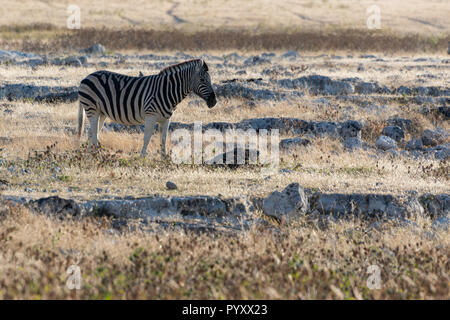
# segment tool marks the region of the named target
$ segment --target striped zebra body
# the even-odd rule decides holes
[[[89,140],[91,144],[98,145],[98,133],[102,127],[105,120],[109,118],[115,122],[127,125],[145,124],[144,144],[141,155],[145,156],[147,147],[152,134],[155,123],[159,123],[161,138],[161,150],[162,156],[166,156],[165,145],[169,120],[179,103],[192,91],[205,100],[210,108],[216,104],[216,98],[211,83],[206,63],[202,60],[191,60],[163,69],[159,74],[140,77],[134,77],[107,71],[98,71],[91,74],[81,81],[79,92],[80,105],[79,110],[78,134],[80,138],[84,122],[83,111],[85,112],[90,123]]]

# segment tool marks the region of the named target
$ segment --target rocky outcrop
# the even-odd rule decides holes
[[[282,192],[276,191],[272,192],[268,197],[263,200],[262,210],[266,215],[275,217],[281,220],[286,220],[288,221],[292,219],[297,218],[301,215],[305,215],[308,210],[308,200],[302,187],[297,183],[292,183],[285,188]]]
[[[316,193],[310,197],[310,212],[318,211],[321,214],[331,215],[336,218],[357,216],[358,217],[364,216],[365,217],[380,218],[384,217],[391,218],[408,218],[419,215],[426,215],[434,218],[439,217],[448,216],[450,212],[450,196],[446,194],[435,195],[409,196],[406,201],[401,197],[397,197],[390,195],[364,194],[328,194]]]
[[[30,201],[30,206],[35,209],[40,211],[47,215],[55,215],[59,217],[67,216],[71,216],[73,217],[81,215],[81,209],[79,204],[75,201],[71,199],[64,199],[57,196],[53,196],[51,197],[43,198],[35,200]]]
[[[72,102],[78,100],[78,87],[59,87],[41,86],[18,84],[8,84],[0,87],[0,99],[15,100],[20,100],[31,99],[35,101],[56,102],[56,101],[67,102]]]
[[[269,130],[278,129],[281,134],[286,134],[299,135],[310,134],[316,136],[328,136],[344,140],[348,138],[360,138],[363,125],[358,121],[351,120],[343,122],[321,121],[308,121],[296,118],[283,118],[254,118],[235,123],[225,122],[211,122],[203,125],[201,130],[205,131],[211,129],[215,129],[223,132],[228,129],[235,130],[242,129],[240,130],[254,129],[255,131],[262,130]],[[105,127],[114,131],[118,131],[143,132],[144,126],[127,126],[115,123],[105,125]],[[181,129],[194,130],[194,123],[189,123],[171,122],[169,128],[170,131]]]
[[[400,217],[401,213],[400,206],[392,195],[375,195],[353,194],[317,194],[312,196],[311,205],[311,210],[321,214],[330,215],[336,218],[360,216],[364,215],[371,218],[376,217],[380,218],[385,216],[390,217]]]
[[[239,229],[246,228],[259,221],[258,212],[286,221],[290,221],[304,215],[315,217],[331,217],[335,219],[346,219],[361,218],[398,219],[402,220],[420,216],[427,216],[435,220],[439,219],[446,225],[450,214],[450,194],[428,194],[418,195],[414,192],[406,195],[366,194],[358,193],[348,194],[315,192],[303,189],[298,183],[292,183],[280,192],[276,190],[265,197],[246,197],[224,198],[220,196],[153,196],[142,198],[122,198],[103,200],[80,201],[69,199],[65,199],[55,196],[35,200],[21,197],[4,196],[0,197],[0,203],[22,204],[36,211],[62,219],[66,217],[101,216],[108,216],[119,219],[130,219],[143,218],[147,221],[158,221],[164,223],[175,220],[194,224],[198,221],[217,223]]]

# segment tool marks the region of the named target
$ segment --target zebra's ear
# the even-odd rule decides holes
[[[201,61],[203,61],[203,65],[204,71],[208,72],[209,70],[208,66],[204,60]]]

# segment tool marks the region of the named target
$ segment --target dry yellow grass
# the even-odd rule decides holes
[[[270,50],[280,49],[291,50],[346,50],[382,52],[446,52],[450,29],[447,22],[450,7],[446,1],[401,0],[395,1],[340,1],[336,0],[316,1],[258,1],[220,0],[204,1],[192,0],[179,2],[173,1],[143,1],[139,0],[98,2],[79,1],[75,4],[80,8],[80,30],[68,29],[67,24],[70,14],[68,5],[75,5],[69,1],[27,1],[18,7],[15,1],[7,0],[1,5],[0,45],[6,49],[45,52],[50,48],[55,51],[77,50],[101,41],[110,50],[124,49],[177,50],[207,49]],[[380,29],[368,30],[367,21],[373,12],[365,11],[374,5],[378,6],[380,13]]]
[[[408,228],[387,224],[379,230],[369,228],[361,222],[344,222],[330,225],[328,229],[322,230],[305,220],[300,220],[275,232],[270,229],[254,229],[236,235],[218,234],[202,234],[173,230],[150,232],[140,229],[134,230],[132,221],[120,232],[111,229],[111,221],[104,218],[90,218],[60,221],[54,218],[33,214],[21,207],[7,208],[0,209],[0,299],[449,299],[449,266],[448,261],[450,238],[448,232],[432,232],[429,220],[416,221],[418,227]],[[82,277],[80,290],[69,290],[66,285],[69,276],[66,271],[72,265],[78,265]],[[368,289],[368,267],[375,264],[380,270],[379,289]]]

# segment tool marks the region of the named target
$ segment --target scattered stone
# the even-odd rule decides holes
[[[420,86],[413,89],[413,90],[415,94],[423,96],[426,95],[428,95],[429,91],[429,89],[425,87]]]
[[[106,50],[104,46],[99,43],[97,43],[92,46],[88,48],[80,50],[80,53],[95,54],[100,55],[104,55]]]
[[[245,99],[256,100],[254,99],[263,100],[273,100],[277,101],[282,98],[297,96],[297,97],[302,94],[297,92],[293,93],[291,92],[283,93],[279,93],[269,89],[260,89],[254,88],[244,83],[240,82],[231,82],[221,85],[217,85],[215,90],[217,97],[231,98],[232,97],[240,97]]]
[[[23,61],[27,59],[42,59],[39,55],[31,53],[26,53],[18,51],[12,51],[0,50],[0,62],[12,62]]]
[[[295,137],[297,138],[290,138],[284,139],[280,141],[280,147],[284,149],[288,149],[293,148],[300,146],[307,146],[311,145],[311,141],[307,139],[299,137]]]
[[[266,57],[271,58],[276,56],[276,54],[272,52],[266,53],[268,52],[265,52],[261,54],[262,57]]]
[[[45,59],[39,58],[35,58],[37,59],[29,59],[27,62],[27,64],[33,68],[35,68],[35,67],[47,64],[47,60]]]
[[[406,203],[405,205],[405,209],[406,217],[408,218],[417,217],[415,218],[424,216],[425,211],[423,207],[416,197],[410,197]]]
[[[412,121],[409,119],[407,119],[396,117],[392,118],[391,118],[386,121],[389,126],[397,126],[404,130],[405,131],[412,131],[413,129]]]
[[[397,142],[401,142],[403,141],[405,137],[405,133],[403,129],[401,127],[397,126],[387,126],[383,129],[382,134],[385,136],[387,136],[393,139]]]
[[[428,146],[436,146],[439,144],[443,143],[448,136],[448,133],[444,130],[439,128],[436,130],[432,130],[428,129],[424,130],[422,138],[422,141],[423,145]]]
[[[353,120],[349,120],[345,122],[339,127],[339,136],[345,140],[348,138],[361,138],[361,131],[363,127],[362,123],[358,121]]]
[[[78,58],[74,57],[68,57],[64,60],[64,64],[68,66],[81,67],[84,65],[82,63]]]
[[[352,137],[344,140],[344,149],[351,152],[361,149],[363,144],[362,140],[358,137]]]
[[[287,52],[281,55],[280,57],[282,58],[286,58],[292,60],[296,59],[296,58],[300,57],[298,53],[296,52],[298,51],[287,51]]]
[[[166,188],[169,190],[176,190],[178,188],[176,184],[174,182],[168,181],[166,183]]]
[[[355,89],[351,83],[346,81],[333,80],[328,77],[319,75],[309,75],[311,76],[306,76],[295,79],[282,79],[277,81],[278,85],[285,88],[296,89],[302,89],[307,91],[312,94],[335,95],[346,95],[354,93]]]
[[[450,107],[448,106],[442,106],[438,108],[438,112],[442,114],[446,119],[450,119]]]
[[[450,218],[448,217],[440,217],[435,220],[432,225],[433,229],[438,230],[443,230],[447,231],[449,229],[450,223]]]
[[[391,156],[393,158],[397,157],[399,156],[399,152],[395,149],[390,149],[382,152],[385,152]]]
[[[392,139],[392,138],[382,135],[377,139],[376,144],[377,149],[379,149],[385,151],[392,149],[396,149],[397,147],[395,140]]]
[[[356,82],[355,85],[355,92],[361,94],[370,94],[380,92],[381,92],[385,89],[383,89],[376,83],[372,82]]]
[[[360,58],[367,59],[376,58],[376,56],[371,54],[363,54],[365,55],[360,55]]]
[[[440,150],[437,150],[435,153],[435,159],[438,160],[445,160],[450,158],[450,148],[444,147]]]
[[[82,66],[87,66],[88,62],[88,58],[85,56],[80,56],[79,55],[78,60],[81,62]]]
[[[265,64],[270,64],[271,62],[269,59],[258,56],[253,56],[245,61],[244,64],[248,66],[251,65],[253,66]]]
[[[301,215],[305,215],[308,209],[308,199],[305,194],[303,188],[297,183],[292,183],[287,186],[282,192],[276,191],[272,192],[267,198],[263,200],[263,212],[267,215],[275,217],[281,220],[285,219],[288,220],[297,217]]]
[[[406,144],[405,149],[410,150],[422,150],[423,146],[422,140],[420,139],[410,139]]]
[[[396,93],[398,94],[405,95],[410,95],[412,94],[412,90],[409,88],[404,86],[400,86],[400,87],[396,89]]]
[[[223,153],[211,159],[206,159],[206,164],[217,165],[224,165],[232,169],[237,168],[242,165],[253,165],[258,163],[259,154],[259,150],[250,148],[244,148],[237,146],[232,150],[228,152]],[[226,147],[223,148],[226,150]]]
[[[446,194],[433,195],[431,194],[425,194],[420,196],[418,200],[422,205],[429,216],[436,218],[450,215],[450,195]]]

